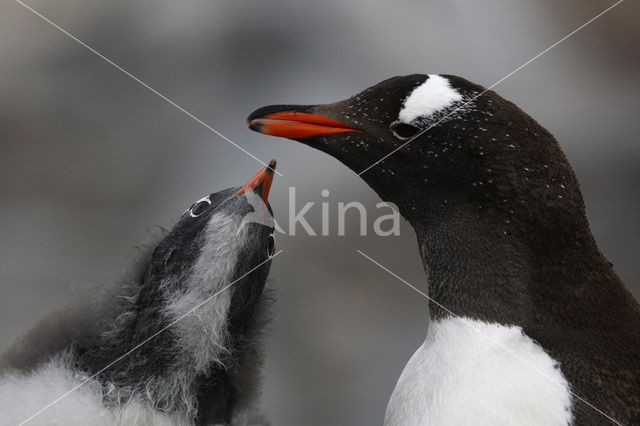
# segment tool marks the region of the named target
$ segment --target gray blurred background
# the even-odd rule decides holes
[[[369,230],[376,216],[377,196],[356,175],[330,157],[296,143],[253,133],[246,128],[245,118],[254,108],[271,103],[322,103],[342,99],[388,77],[407,73],[453,73],[488,86],[610,5],[607,1],[407,1],[379,2],[326,0],[320,2],[220,0],[147,1],[37,0],[30,5],[263,160],[277,158],[282,177],[276,177],[270,199],[281,224],[287,226],[287,187],[296,186],[298,204],[317,201],[308,219],[319,230],[321,189],[330,189],[332,232],[336,233],[336,202],[358,200],[370,207]],[[242,183],[260,167],[258,163],[136,83],[15,2],[6,0],[0,7],[0,350],[44,315],[67,304],[81,287],[99,284],[116,275],[134,248],[155,225],[170,226],[186,207],[202,195]],[[268,349],[263,406],[274,425],[380,425],[389,395],[405,363],[424,338],[427,320],[426,300],[354,252],[360,248],[421,289],[427,288],[412,229],[403,222],[400,237],[359,237],[357,220],[349,221],[346,237],[308,237],[299,227],[297,236],[279,236],[278,246],[284,250],[272,267],[278,299]],[[582,184],[592,228],[603,250],[636,296],[640,295],[639,237],[640,183],[639,107],[640,91],[640,3],[627,1],[497,87],[497,92],[516,103],[557,136]]]

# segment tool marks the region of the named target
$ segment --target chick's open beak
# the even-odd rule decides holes
[[[246,182],[234,195],[239,195],[247,192],[254,191],[260,196],[266,206],[270,189],[274,176],[276,164],[276,159],[269,161],[269,164],[263,167]]]

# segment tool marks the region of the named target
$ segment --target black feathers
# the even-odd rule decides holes
[[[394,202],[416,230],[431,297],[458,315],[490,322],[519,326],[558,361],[574,392],[625,424],[640,423],[640,308],[599,250],[590,231],[578,182],[559,145],[551,134],[511,102],[460,77],[442,74],[446,84],[434,89],[432,98],[423,95],[424,111],[419,110],[422,102],[415,102],[411,114],[401,114],[414,90],[435,77],[416,74],[387,79],[343,101],[309,108],[305,112],[326,117],[363,131],[346,133],[316,135],[299,141],[335,157],[363,178],[384,200]],[[600,424],[609,420],[576,399],[574,407],[576,424]],[[451,315],[435,304],[430,305],[432,320]],[[427,131],[418,134],[416,127]],[[418,135],[411,143],[406,139]]]

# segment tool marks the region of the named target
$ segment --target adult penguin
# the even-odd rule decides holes
[[[228,189],[206,196],[192,205],[170,231],[146,250],[122,278],[91,297],[82,298],[71,308],[46,318],[4,355],[0,361],[0,424],[79,425],[228,425],[265,424],[258,406],[261,360],[260,342],[270,297],[263,293],[275,247],[272,210],[267,201],[275,166],[273,161],[241,187]]]
[[[596,245],[587,220],[583,200],[576,177],[554,137],[516,105],[474,83],[453,75],[416,74],[390,78],[344,101],[323,105],[276,105],[260,108],[249,116],[249,128],[263,133],[295,139],[335,157],[361,176],[385,201],[393,201],[415,229],[429,285],[431,319],[425,342],[406,365],[387,407],[386,425],[449,424],[590,424],[640,424],[640,307]]]

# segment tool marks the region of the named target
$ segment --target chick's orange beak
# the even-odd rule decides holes
[[[232,195],[238,195],[253,191],[256,191],[266,205],[270,189],[274,176],[276,161],[275,159],[268,162],[270,163],[262,168],[255,174],[235,193]]]

